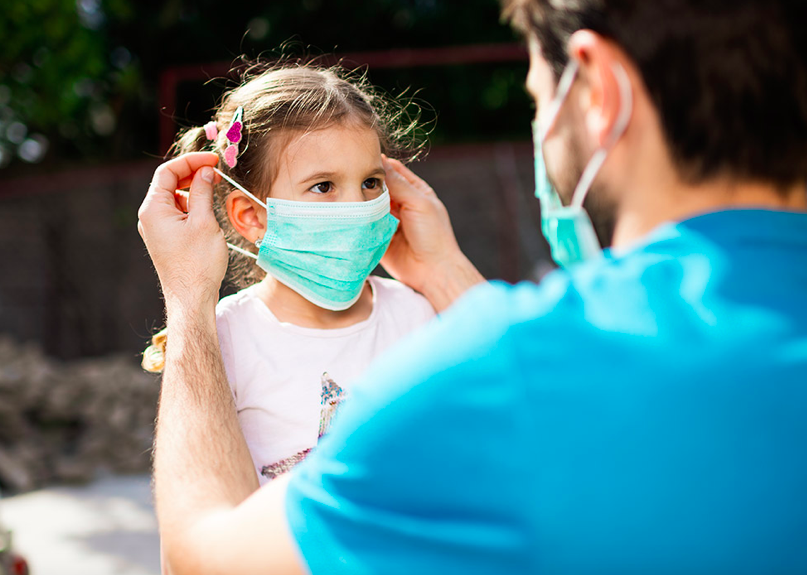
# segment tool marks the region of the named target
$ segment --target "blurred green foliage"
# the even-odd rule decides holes
[[[45,161],[50,164],[118,160],[159,154],[157,138],[158,113],[175,113],[182,123],[203,121],[220,95],[222,85],[182,87],[176,111],[158,111],[158,84],[161,71],[170,66],[234,61],[240,56],[269,58],[288,51],[314,54],[487,43],[514,42],[514,36],[507,26],[500,24],[498,0],[305,0],[274,2],[248,0],[226,3],[203,0],[5,0],[0,16],[0,35],[4,46],[0,58],[0,165],[5,173],[30,169],[21,159],[26,145],[30,162],[38,141]],[[369,71],[372,81],[394,94],[408,89],[430,105],[438,119],[433,137],[436,142],[529,136],[529,104],[523,89],[526,63]]]
[[[125,48],[111,52],[107,23],[132,13],[128,0],[113,0],[103,6],[92,0],[13,0],[5,5],[0,16],[0,32],[4,45],[0,61],[0,147],[3,151],[0,165],[9,163],[15,151],[22,149],[27,138],[38,136],[50,145],[52,157],[65,147],[84,157],[102,157],[108,154],[119,117],[126,112],[125,103],[136,98],[141,81],[140,72]]]

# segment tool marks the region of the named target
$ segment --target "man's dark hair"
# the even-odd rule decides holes
[[[782,188],[807,180],[807,16],[807,0],[502,0],[504,16],[521,32],[538,40],[545,58],[558,76],[568,61],[567,39],[577,30],[589,29],[616,42],[637,65],[660,116],[667,141],[681,176],[692,184],[723,175],[773,183]]]

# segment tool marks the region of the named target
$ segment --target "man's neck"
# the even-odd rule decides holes
[[[686,185],[677,180],[667,185],[657,183],[632,196],[637,199],[626,203],[618,213],[612,245],[617,248],[630,246],[663,223],[682,221],[701,214],[730,209],[759,209],[797,211],[807,211],[807,187],[802,183],[784,190],[768,184],[748,182],[740,183],[736,181],[722,179],[696,185]]]
[[[612,247],[625,248],[638,241],[660,225],[669,222],[679,222],[701,214],[730,209],[756,209],[807,211],[807,187],[804,182],[795,182],[787,189],[781,189],[769,183],[745,180],[734,177],[718,177],[696,184],[689,183],[680,177],[680,170],[673,158],[663,131],[662,123],[646,92],[640,92],[636,98],[632,122],[619,144],[612,150],[599,178],[610,182],[609,199],[618,206],[615,216],[615,226]]]

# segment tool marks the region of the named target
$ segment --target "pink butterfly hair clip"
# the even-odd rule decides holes
[[[230,168],[234,168],[237,163],[237,158],[239,151],[238,145],[242,138],[243,116],[243,108],[239,106],[234,114],[232,122],[227,130],[226,135],[229,144],[225,150],[224,155],[225,162]]]

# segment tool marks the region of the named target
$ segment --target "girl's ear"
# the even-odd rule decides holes
[[[265,210],[256,204],[244,194],[236,190],[229,194],[226,200],[226,208],[228,217],[235,230],[251,243],[253,244],[264,236],[266,229],[266,217]]]

